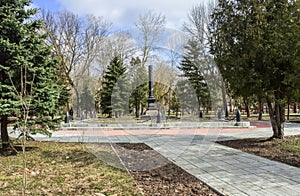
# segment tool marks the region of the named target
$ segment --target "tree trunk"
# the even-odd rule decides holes
[[[168,92],[169,90],[168,97],[168,116],[172,115],[171,114],[171,94],[172,90],[170,86],[169,88]],[[171,84],[170,85],[171,87]]]
[[[261,98],[259,100],[259,110],[258,108],[259,112],[258,120],[262,120],[263,108],[263,102]]]
[[[6,116],[2,116],[1,119],[1,134],[2,148],[4,149],[9,147],[9,137],[7,128],[8,124],[8,117]]]
[[[288,97],[288,110],[287,119],[289,122],[290,118],[290,99]]]
[[[140,104],[138,100],[137,96],[135,96],[134,99],[135,105],[135,109],[136,111],[135,112],[136,118],[139,118],[140,114],[140,106],[139,108]]]
[[[225,85],[223,81],[222,82],[222,92],[223,106],[225,113],[225,118],[228,118],[229,115],[228,110],[227,104],[226,93]]]
[[[285,118],[284,113],[285,113],[284,108],[280,104],[275,101],[274,108],[272,102],[270,99],[267,99],[268,108],[270,119],[272,126],[273,134],[272,138],[278,138],[282,139],[284,136],[284,122]]]
[[[77,109],[76,107],[76,115],[77,117],[81,117],[82,113],[81,114],[80,100],[79,93],[77,88],[73,87],[74,91],[75,91],[76,105]]]
[[[285,106],[281,106],[283,105],[279,106],[279,110],[280,122],[279,127],[280,127],[279,131],[280,130],[278,138],[283,138],[284,136],[284,131],[285,115]]]
[[[248,100],[244,99],[244,103],[246,112],[248,119],[250,116],[250,112],[249,107]]]

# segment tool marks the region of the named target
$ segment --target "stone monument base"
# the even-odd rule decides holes
[[[145,115],[152,116],[157,116],[158,114],[158,110],[157,109],[153,109],[151,110],[147,110],[145,114]]]
[[[143,120],[151,120],[155,119],[156,121],[158,114],[158,110],[156,109],[150,109],[152,110],[147,110],[144,116],[143,114],[140,119]]]

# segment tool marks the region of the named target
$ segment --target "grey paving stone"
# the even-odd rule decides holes
[[[258,167],[252,166],[248,166],[250,167],[242,167],[243,169],[244,170],[252,174],[261,174],[266,173],[266,171],[262,169],[261,169]]]
[[[232,160],[227,160],[223,161],[225,162],[232,165],[238,165],[241,163],[239,161],[235,159],[230,159]]]
[[[221,168],[213,166],[210,167],[200,167],[201,169],[209,173],[211,172],[224,171],[226,171]]]
[[[300,193],[300,192],[299,192],[294,189],[289,188],[284,186],[275,186],[277,187],[272,187],[268,190],[271,192],[275,195],[296,195]]]
[[[290,179],[300,184],[300,175],[296,175],[298,176],[294,176],[293,178]]]
[[[234,176],[230,173],[224,170],[221,170],[217,171],[209,172],[209,174],[210,174],[216,177],[216,178],[224,180],[226,178],[231,179],[229,178],[234,178]]]
[[[213,166],[219,167],[223,168],[221,167],[225,168],[223,167],[228,167],[230,164],[225,161],[221,160],[216,160],[218,161],[215,161],[211,163]]]
[[[194,168],[190,169],[192,168],[187,168],[187,171],[192,174],[196,176],[197,174],[197,176],[200,175],[206,174],[207,172],[201,169],[197,168]]]
[[[206,173],[199,175],[197,175],[198,178],[207,180],[208,181],[215,181],[216,179],[216,177],[206,172]]]
[[[232,196],[249,196],[249,195],[245,193],[240,192],[235,194],[229,194]]]
[[[282,186],[289,187],[287,186],[292,186],[296,188],[298,185],[299,190],[300,188],[300,183],[297,182],[290,179],[284,179],[284,181],[280,179],[279,178],[277,183],[281,185]]]
[[[292,194],[296,195],[297,193],[298,195],[299,196],[300,194],[300,184],[297,184],[293,185],[288,185],[284,187],[287,188],[287,189],[292,191]]]
[[[266,191],[261,189],[262,190],[253,190],[247,191],[247,194],[251,196],[271,196],[273,195],[269,193],[271,192]]]
[[[234,195],[245,194],[244,192],[237,188],[230,186],[224,186],[222,187],[218,187],[222,190],[220,192],[224,194],[225,195]]]

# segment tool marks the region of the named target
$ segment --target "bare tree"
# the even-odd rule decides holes
[[[182,56],[184,49],[184,47],[186,43],[187,42],[186,37],[183,33],[179,32],[175,32],[168,37],[167,48],[168,52],[168,56],[170,60],[170,63],[172,67],[175,67],[178,62]]]
[[[168,65],[168,64],[161,59],[159,60],[158,58],[157,62],[158,62],[156,66],[155,65],[154,76],[155,86],[154,91],[155,97],[162,107],[162,105],[164,105],[168,111],[169,116],[170,114],[171,95],[174,91],[175,85],[177,82],[177,77],[178,73],[176,73],[176,68]],[[159,108],[162,109],[164,108]]]
[[[193,7],[188,15],[188,21],[184,23],[183,28],[184,31],[187,32],[188,36],[194,39],[200,44],[203,46],[201,47],[208,49],[209,29],[209,24],[211,20],[211,15],[216,5],[216,0],[211,0],[207,3],[201,3],[198,5]]]
[[[143,43],[141,43],[142,55],[141,62],[144,67],[147,61],[151,51],[152,51],[159,40],[161,34],[165,25],[165,16],[152,12],[154,11],[149,11],[142,15],[140,16],[138,21],[135,25],[142,37],[140,41]]]
[[[122,31],[117,33],[116,33],[108,37],[108,42],[112,51],[112,54],[118,54],[123,61],[130,60],[131,58],[136,52],[137,51],[136,44],[131,35],[128,31]]]
[[[53,46],[55,55],[59,58],[61,64],[60,68],[61,68],[62,77],[65,77],[75,93],[75,102],[77,107],[79,104],[80,89],[83,88],[83,84],[90,76],[91,72],[91,67],[99,54],[99,50],[101,50],[101,45],[108,32],[111,25],[101,18],[89,15],[84,18],[80,18],[76,15],[70,12],[65,11],[53,13],[52,12],[43,10],[41,13],[41,17],[45,24],[46,29],[45,30],[49,32],[48,44]],[[77,108],[78,113],[81,108]],[[86,77],[86,80],[82,79]]]
[[[136,52],[137,50],[136,44],[130,33],[126,31],[122,31],[117,33],[111,34],[109,36],[105,37],[103,44],[103,48],[105,48],[105,50],[100,50],[97,59],[97,65],[96,69],[99,75],[100,72],[100,81],[103,76],[106,70],[107,65],[108,65],[112,58],[116,55],[120,56],[123,62],[129,61]]]
[[[211,20],[211,15],[216,5],[216,0],[212,0],[208,3],[201,3],[198,5],[193,7],[188,15],[188,20],[184,23],[183,28],[186,33],[189,40],[197,43],[197,48],[199,48],[201,56],[199,56],[199,69],[203,75],[209,87],[210,94],[216,95],[210,98],[213,99],[217,97],[217,99],[213,100],[214,104],[219,105],[219,104],[223,105],[226,117],[228,116],[228,111],[227,107],[226,94],[225,86],[218,69],[215,64],[209,52],[209,39],[210,35],[209,28],[209,24]]]

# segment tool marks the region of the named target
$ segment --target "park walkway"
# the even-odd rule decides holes
[[[191,145],[187,146],[185,152],[178,156],[176,156],[176,148],[181,148],[184,144],[176,138],[173,138],[173,148],[164,149],[155,146],[160,146],[159,142],[163,142],[165,140],[157,140],[157,142],[147,143],[150,146],[182,168],[195,176],[203,182],[207,184],[223,195],[235,195],[239,196],[246,195],[276,195],[280,196],[287,195],[300,196],[300,169],[289,165],[270,160],[257,156],[242,152],[238,150],[217,144],[210,145],[208,141],[204,144],[200,143],[204,139],[200,136],[196,136]],[[205,149],[209,146],[210,150],[206,153],[199,153],[199,149]],[[169,142],[171,142],[172,138],[164,138]],[[224,137],[221,139],[228,139]],[[231,139],[233,137],[227,137]]]
[[[243,129],[225,129],[217,134],[204,133],[198,130],[195,135],[188,134],[173,134],[172,130],[168,130],[165,134],[155,134],[150,137],[146,135],[122,134],[117,135],[117,131],[113,131],[111,135],[102,136],[77,134],[73,131],[68,132],[64,131],[55,132],[51,138],[47,138],[42,136],[37,137],[38,140],[43,140],[63,142],[136,142],[144,142],[158,152],[217,191],[224,195],[252,195],[283,195],[300,196],[300,169],[295,167],[250,154],[231,148],[214,143],[214,141],[219,140],[239,139],[253,137],[269,137],[272,133],[270,126],[261,128]],[[286,129],[286,135],[291,135],[300,134],[300,126],[293,124],[289,124]]]

